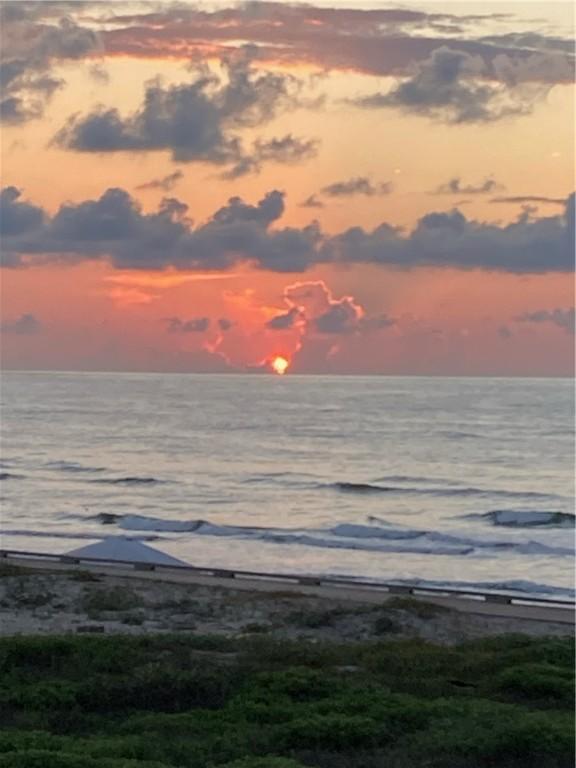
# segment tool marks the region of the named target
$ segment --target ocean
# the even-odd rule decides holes
[[[2,377],[1,544],[6,549],[61,553],[114,534],[139,539],[194,565],[439,585],[568,597],[574,594],[574,393],[572,381],[559,379],[438,378],[391,377],[5,372]]]

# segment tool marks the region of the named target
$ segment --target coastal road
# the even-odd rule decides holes
[[[574,605],[568,603],[564,606],[510,601],[519,599],[517,595],[497,595],[486,593],[475,595],[469,592],[458,594],[435,593],[399,585],[381,589],[377,587],[324,579],[275,575],[244,575],[240,572],[206,568],[207,574],[195,569],[158,567],[152,571],[149,564],[122,563],[118,565],[85,560],[79,563],[61,561],[53,556],[43,556],[39,554],[20,556],[13,552],[0,552],[3,562],[22,568],[55,572],[66,571],[86,571],[101,575],[184,584],[191,584],[213,588],[287,594],[296,594],[366,604],[382,604],[400,597],[431,603],[464,613],[511,619],[520,619],[573,625],[575,620]]]

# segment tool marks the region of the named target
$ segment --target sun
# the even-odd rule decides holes
[[[289,361],[285,358],[281,356],[275,356],[270,363],[272,369],[276,374],[281,375],[285,374],[289,366]]]

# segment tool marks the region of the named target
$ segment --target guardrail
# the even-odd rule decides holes
[[[186,574],[224,579],[237,579],[264,580],[306,586],[363,589],[397,595],[411,596],[447,597],[491,603],[562,608],[573,611],[576,607],[574,601],[556,598],[525,596],[495,591],[489,592],[470,589],[462,590],[450,588],[399,584],[384,582],[371,582],[335,577],[306,576],[301,574],[274,573],[187,565],[171,565],[123,560],[83,557],[67,555],[0,549],[0,560],[16,560],[43,561],[76,566],[111,566],[140,571],[151,571],[170,574]]]

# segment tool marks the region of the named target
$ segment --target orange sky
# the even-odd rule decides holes
[[[265,369],[275,354],[289,358],[292,372],[473,375],[570,375],[573,371],[574,282],[571,270],[546,265],[546,237],[563,227],[564,201],[574,189],[574,87],[564,82],[531,83],[463,76],[447,97],[446,85],[429,80],[417,110],[407,102],[367,109],[359,107],[361,97],[395,93],[435,58],[418,58],[395,74],[372,74],[322,61],[252,61],[250,78],[263,71],[300,81],[296,104],[274,106],[271,119],[238,114],[221,123],[246,151],[285,136],[314,141],[314,150],[296,162],[262,156],[259,169],[233,179],[223,177],[230,167],[206,158],[175,162],[172,150],[154,148],[90,152],[55,144],[54,137],[73,114],[80,120],[97,108],[116,109],[124,119],[141,108],[145,83],[160,76],[166,93],[177,84],[188,86],[195,78],[186,61],[161,52],[119,55],[106,35],[107,25],[95,22],[88,10],[74,15],[74,23],[95,36],[84,54],[70,60],[57,51],[42,60],[37,51],[8,46],[8,58],[25,60],[33,76],[48,75],[62,81],[36,117],[8,121],[1,133],[3,186],[21,189],[21,201],[43,208],[44,223],[38,231],[4,235],[3,251],[21,257],[29,265],[2,268],[1,308],[3,366],[11,369],[233,371]],[[162,251],[154,269],[125,269],[82,239],[73,256],[50,244],[52,221],[63,204],[77,206],[100,197],[110,186],[124,189],[146,214],[157,210],[166,195],[188,205],[188,231],[198,230],[235,195],[252,207],[273,189],[284,192],[285,211],[268,226],[269,234],[289,226],[299,233],[316,219],[325,247],[333,247],[340,234],[357,227],[367,235],[384,223],[398,229],[397,237],[411,241],[422,216],[458,210],[495,245],[474,252],[475,227],[444,265],[442,245],[428,265],[364,256],[360,264],[353,249],[336,260],[316,256],[308,269],[255,269],[232,241],[230,266],[191,267]],[[547,23],[518,5],[505,23],[491,18],[504,4],[483,5],[484,22],[468,22],[470,4],[419,4],[410,7],[430,16],[430,38],[438,35],[432,13],[449,13],[453,46],[530,31],[542,41],[531,71],[551,72],[546,51],[571,28],[570,4],[556,4]],[[514,100],[516,113],[489,118],[455,119],[449,110],[462,97],[496,111]],[[298,283],[319,284],[324,304],[316,308],[291,303],[286,289]],[[524,252],[514,238],[539,237],[532,260],[511,271],[505,249],[514,247],[520,261]],[[330,195],[329,185],[363,179],[373,192]],[[59,24],[57,15],[18,20],[20,32]],[[161,3],[164,47],[171,43],[170,5]],[[506,230],[528,204],[530,229]],[[165,189],[138,189],[177,172],[181,176]],[[213,58],[201,64],[224,84],[227,74]],[[118,16],[134,13],[135,5],[105,4]],[[7,96],[31,94],[23,78]],[[196,118],[192,113],[177,116],[185,133]],[[127,39],[137,39],[135,21],[125,20]],[[443,106],[431,108],[429,95],[436,87]],[[334,2],[334,10],[359,9],[361,4]],[[422,29],[402,27],[403,36],[423,37]],[[504,55],[514,62],[521,45],[517,41]],[[457,179],[453,193],[433,193]],[[322,207],[303,207],[301,203],[312,196]],[[481,88],[496,89],[484,103]],[[472,268],[462,268],[471,247]],[[389,185],[386,195],[376,191],[382,183]],[[371,9],[395,7],[373,2]],[[396,20],[389,33],[399,34]],[[293,310],[290,318],[273,322]]]

